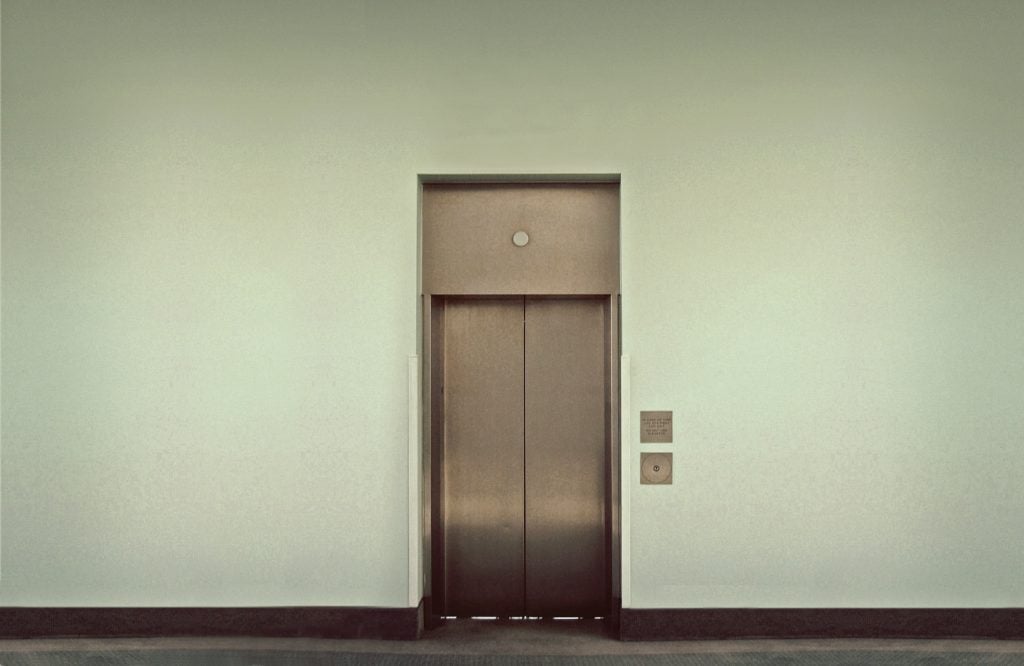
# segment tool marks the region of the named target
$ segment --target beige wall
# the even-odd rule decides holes
[[[1024,483],[1024,5],[1018,2],[89,2],[3,2],[2,604],[17,605],[406,605],[406,357],[416,352],[416,174],[421,173],[622,173],[623,349],[632,358],[632,409],[676,411],[674,486],[631,488],[633,606],[1022,606]]]

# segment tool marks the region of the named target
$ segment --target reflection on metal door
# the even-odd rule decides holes
[[[606,410],[608,375],[605,329],[605,309],[600,299],[530,299],[526,299],[525,408],[526,422],[526,615],[604,615],[609,593],[606,562],[605,495],[607,425]]]
[[[439,614],[463,616],[601,616],[607,611],[610,596],[608,474],[610,384],[609,379],[610,303],[608,298],[482,297],[440,297],[436,301],[432,335],[439,362],[434,378],[434,422],[442,433],[434,452],[435,475],[434,602]]]
[[[523,300],[519,299],[450,299],[444,310],[444,444],[442,452],[443,530],[440,540],[443,546],[445,615],[522,615],[524,532],[524,453]]]

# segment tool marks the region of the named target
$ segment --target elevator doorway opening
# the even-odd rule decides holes
[[[423,415],[423,579],[425,622],[430,627],[446,620],[578,620],[590,626],[601,620],[614,632],[619,607],[618,454],[619,395],[618,178],[561,182],[457,182],[447,179],[421,182]]]

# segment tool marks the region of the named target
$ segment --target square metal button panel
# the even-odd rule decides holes
[[[662,452],[645,452],[641,454],[641,484],[649,484],[668,485],[672,484],[672,453]]]

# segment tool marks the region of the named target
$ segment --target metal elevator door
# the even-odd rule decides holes
[[[445,297],[440,339],[443,362],[441,410],[444,434],[440,451],[438,565],[434,594],[442,616],[604,616],[610,599],[608,509],[605,487],[608,470],[608,299],[531,297],[461,298]]]

